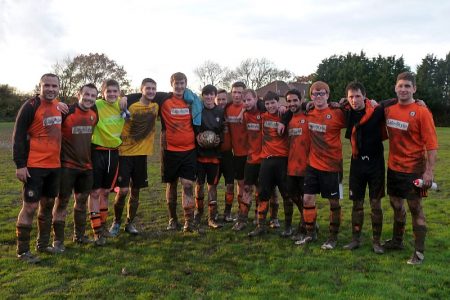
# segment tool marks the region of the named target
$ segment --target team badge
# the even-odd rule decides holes
[[[27,194],[29,196],[27,197],[31,197],[30,198],[34,196],[34,191],[33,190],[29,190]]]
[[[90,116],[90,120],[93,121],[94,119],[94,117],[92,116]]]
[[[220,118],[218,117],[216,117],[216,122],[220,122]]]
[[[326,117],[327,119],[331,119],[332,118],[331,114],[327,114]]]
[[[415,111],[411,111],[410,114],[411,117],[413,117],[417,114],[416,113]]]
[[[259,120],[260,120],[261,116],[258,114],[256,118]]]
[[[299,121],[301,122],[299,123],[304,124],[305,122],[305,120],[303,119]]]

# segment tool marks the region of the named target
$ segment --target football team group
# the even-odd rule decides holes
[[[169,218],[167,230],[202,233],[205,229],[201,226],[206,203],[208,226],[213,229],[222,228],[223,222],[234,223],[232,230],[241,231],[248,225],[251,206],[254,198],[254,229],[248,233],[249,238],[262,235],[272,228],[279,228],[277,187],[283,201],[285,224],[280,236],[290,238],[298,245],[307,245],[318,240],[316,194],[329,201],[329,234],[321,249],[330,250],[336,248],[341,221],[341,213],[343,161],[341,135],[342,128],[352,148],[349,181],[349,196],[353,203],[351,215],[352,240],[343,247],[349,251],[360,247],[364,215],[364,200],[367,186],[371,211],[373,251],[379,255],[390,249],[402,249],[406,220],[405,199],[411,213],[414,238],[414,251],[408,264],[421,264],[424,258],[425,238],[427,230],[422,201],[432,183],[438,145],[432,114],[423,102],[414,100],[416,83],[413,73],[404,72],[398,75],[395,87],[396,98],[379,102],[367,98],[364,86],[358,82],[349,83],[345,92],[345,98],[338,102],[329,102],[330,90],[326,82],[313,82],[309,90],[310,102],[304,103],[305,96],[293,88],[284,95],[286,104],[280,105],[279,94],[269,91],[261,98],[242,82],[234,82],[230,94],[209,84],[203,88],[200,97],[187,88],[187,77],[182,73],[175,73],[170,78],[172,89],[171,93],[157,92],[156,82],[148,77],[142,81],[140,93],[122,96],[117,80],[107,80],[102,84],[100,100],[95,84],[87,84],[80,88],[77,103],[68,106],[57,99],[60,86],[59,78],[53,74],[44,74],[40,80],[40,93],[23,104],[17,116],[13,136],[13,158],[16,165],[16,176],[23,184],[23,202],[16,225],[18,259],[35,264],[41,260],[30,252],[30,238],[34,215],[38,210],[36,251],[52,254],[65,252],[64,235],[68,204],[72,194],[74,198],[73,215],[74,228],[73,241],[79,244],[105,245],[106,239],[115,237],[120,233],[125,205],[127,209],[124,231],[135,236],[139,231],[134,222],[140,202],[140,189],[148,187],[147,156],[152,155],[157,119],[161,122],[161,177],[166,186],[166,198]],[[389,138],[387,189],[394,217],[392,238],[381,243],[383,219],[381,200],[385,194],[385,166],[383,141]],[[222,175],[225,183],[224,215],[218,214],[217,186]],[[111,226],[107,229],[108,199],[110,191],[115,191],[114,216]],[[177,191],[178,181],[182,187],[183,228],[178,221],[177,212]],[[85,234],[88,215],[93,233],[93,241]],[[299,212],[299,224],[293,228],[294,206]],[[232,204],[237,198],[237,216],[232,215]],[[415,179],[423,179],[423,187],[413,185]]]

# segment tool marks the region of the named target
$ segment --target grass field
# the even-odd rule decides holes
[[[450,176],[448,170],[450,158],[450,128],[438,128],[440,147],[435,175],[441,191],[431,192],[424,204],[429,229],[426,244],[426,259],[422,266],[410,266],[405,263],[413,251],[411,221],[408,213],[406,236],[406,250],[377,255],[371,252],[371,233],[369,212],[367,202],[363,247],[352,252],[342,250],[341,246],[351,238],[350,222],[351,208],[347,190],[343,202],[343,220],[338,249],[331,251],[322,251],[319,246],[327,238],[328,206],[326,200],[319,200],[319,222],[321,229],[318,242],[304,248],[295,246],[291,240],[281,238],[273,231],[264,237],[251,240],[246,237],[251,228],[239,233],[231,232],[231,224],[217,231],[207,230],[206,235],[175,233],[166,232],[167,217],[164,196],[164,186],[160,183],[159,170],[159,155],[154,155],[149,161],[150,188],[142,191],[137,223],[143,234],[133,238],[122,232],[117,239],[110,239],[105,247],[99,248],[93,246],[81,247],[71,243],[72,210],[67,220],[66,239],[66,253],[57,256],[41,255],[42,263],[35,266],[26,265],[15,258],[15,221],[21,205],[20,194],[21,187],[14,174],[15,170],[11,157],[11,141],[12,123],[0,123],[0,240],[0,299],[35,298],[137,298],[141,299],[166,298],[172,299],[187,298],[203,299],[218,298],[266,298],[295,299],[302,298],[437,299],[450,299],[450,217]],[[390,238],[392,231],[392,213],[388,200],[383,198],[384,218],[383,239]],[[344,141],[345,170],[348,170],[350,149]],[[224,208],[222,183],[219,194],[220,211]],[[34,224],[32,235],[32,248],[34,251],[36,229]],[[179,217],[183,213],[179,204]],[[283,215],[281,207],[280,212],[281,220]]]

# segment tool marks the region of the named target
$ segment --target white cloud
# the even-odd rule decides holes
[[[449,17],[450,3],[434,0],[425,3],[421,1],[369,1],[287,0],[274,1],[264,0],[235,1],[179,0],[154,1],[120,0],[100,1],[0,0],[0,63],[2,70],[0,74],[0,83],[7,83],[26,91],[33,89],[41,74],[50,71],[53,64],[67,56],[99,52],[103,53],[125,67],[134,85],[138,86],[142,78],[151,77],[158,81],[160,90],[168,90],[170,73],[183,71],[188,75],[190,86],[197,89],[193,69],[208,59],[232,68],[245,58],[265,57],[272,61],[280,68],[288,69],[299,75],[304,75],[314,72],[320,61],[334,54],[365,51],[368,56],[383,55],[403,56],[407,64],[414,68],[427,53],[434,53],[440,58],[450,51]]]

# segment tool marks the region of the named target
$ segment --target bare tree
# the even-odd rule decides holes
[[[67,100],[75,96],[79,88],[86,83],[93,83],[99,88],[104,80],[111,78],[117,80],[125,93],[130,86],[130,82],[127,78],[127,72],[125,71],[123,66],[118,65],[115,61],[110,59],[105,54],[91,53],[87,55],[80,54],[72,59],[68,57],[61,62],[57,62],[53,67],[54,72],[60,77],[60,98]]]
[[[277,69],[273,62],[265,58],[248,58],[243,60],[236,69],[232,70],[222,67],[217,63],[207,61],[201,66],[195,69],[194,71],[203,85],[209,84],[220,85],[224,88],[229,89],[234,81],[242,81],[250,88],[257,89],[275,80],[290,80],[293,78],[293,74],[287,70],[281,70]]]
[[[213,61],[207,60],[204,64],[196,68],[194,71],[201,83],[200,89],[207,84],[211,84],[215,86],[223,84],[224,78],[227,75],[228,69]]]

